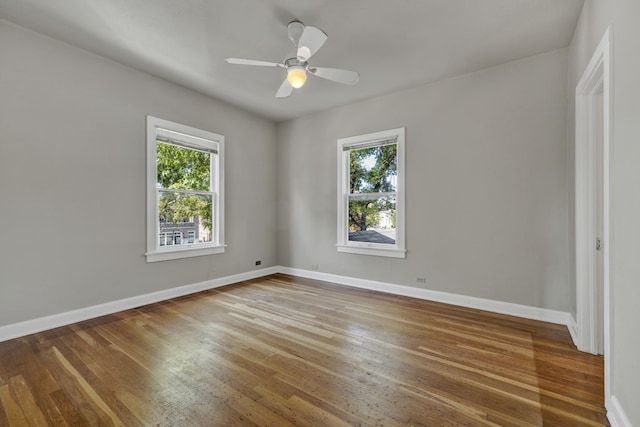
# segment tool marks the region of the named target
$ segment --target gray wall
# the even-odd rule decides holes
[[[582,13],[569,49],[569,85],[573,90],[608,25],[613,23],[613,88],[612,189],[613,257],[612,276],[613,320],[612,331],[613,343],[612,356],[612,395],[618,399],[633,426],[640,426],[640,408],[638,404],[640,373],[637,365],[640,358],[640,336],[637,329],[640,324],[640,312],[637,307],[640,297],[640,123],[640,57],[638,53],[640,4],[637,0],[612,0],[606,1],[586,0]],[[574,101],[573,92],[569,91],[568,103],[571,152],[573,152]]]
[[[0,245],[0,325],[4,325],[250,270],[254,268],[254,260],[261,259],[263,267],[276,265],[275,124],[183,88],[4,22],[0,20],[0,178],[2,241]],[[147,264],[145,260],[145,118],[147,114],[226,135],[226,232],[228,248],[226,254]]]
[[[587,1],[568,52],[558,51],[290,121],[277,125],[225,104],[69,46],[0,21],[0,178],[2,241],[0,248],[0,326],[249,270],[257,258],[267,267],[278,264],[306,269],[317,263],[321,271],[415,286],[416,276],[425,276],[431,289],[575,312],[575,286],[573,276],[573,89],[608,23],[614,23],[613,220],[614,226],[613,305],[613,390],[634,425],[640,425],[640,409],[637,400],[640,313],[635,307],[640,298],[640,191],[640,107],[640,57],[638,53],[640,3],[635,0]],[[227,139],[227,254],[149,264],[145,263],[144,117],[148,114],[224,134]],[[407,129],[407,260],[399,260],[337,253],[334,246],[336,231],[336,138],[406,125]]]
[[[317,263],[319,271],[418,287],[416,277],[423,276],[429,289],[567,311],[571,304],[569,297],[567,163],[566,148],[567,51],[559,50],[489,69],[288,121],[278,125],[278,260],[281,265],[306,269]],[[406,199],[407,259],[394,259],[336,252],[336,139],[400,126],[406,126]]]

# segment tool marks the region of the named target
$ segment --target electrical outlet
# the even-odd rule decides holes
[[[317,264],[312,264],[311,266],[311,270],[316,271],[319,269],[319,265]]]
[[[261,264],[261,260],[257,260],[256,262],[255,260],[255,265],[258,266],[262,265]]]
[[[419,283],[426,283],[426,278],[424,277],[417,277],[416,281]]]

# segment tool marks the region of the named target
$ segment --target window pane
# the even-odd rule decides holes
[[[380,197],[357,198],[350,198],[348,212],[348,241],[361,242],[387,244],[395,245],[396,241],[396,200],[395,196],[384,196]]]
[[[349,152],[350,158],[350,169],[349,173],[350,183],[350,193],[366,193],[395,192],[397,188],[397,144],[352,150]]]
[[[156,161],[157,169],[157,186],[161,188],[182,189],[200,191],[209,191],[211,174],[210,159],[211,154],[196,150],[159,142],[156,145],[157,155]]]
[[[159,234],[159,246],[162,246],[173,245],[173,239],[170,238],[169,233],[165,232],[163,232]]]
[[[212,195],[195,195],[171,192],[159,192],[158,202],[159,222],[159,229],[158,233],[159,239],[158,245],[161,246],[193,244],[211,242],[212,238]]]

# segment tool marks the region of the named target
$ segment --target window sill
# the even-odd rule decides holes
[[[336,246],[338,252],[357,254],[375,256],[389,257],[396,258],[406,258],[406,249],[373,247],[355,246],[337,244]]]
[[[224,253],[225,251],[226,245],[222,246],[193,248],[184,248],[164,251],[150,252],[146,254],[146,262],[154,262],[186,258],[216,254]]]

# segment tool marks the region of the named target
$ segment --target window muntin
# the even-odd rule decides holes
[[[401,257],[405,255],[403,222],[404,216],[404,204],[402,188],[404,177],[403,165],[404,127],[381,132],[342,139],[338,140],[338,185],[339,189],[338,210],[338,251],[374,255]]]
[[[147,186],[148,190],[147,199],[148,221],[147,228],[147,261],[157,261],[224,252],[222,220],[223,216],[223,161],[224,137],[214,133],[147,116]]]

